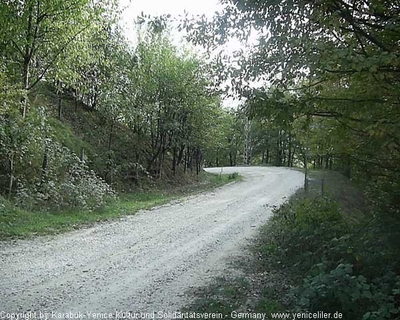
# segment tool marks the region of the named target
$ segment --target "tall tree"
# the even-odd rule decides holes
[[[2,58],[13,61],[7,65],[10,76],[21,83],[21,88],[27,93],[35,87],[45,77],[49,70],[55,66],[67,49],[90,24],[95,19],[95,15],[104,9],[102,1],[92,5],[89,0],[29,0],[19,1],[11,0],[0,3],[0,27],[4,32],[1,37],[2,49]],[[26,116],[28,105],[25,97],[21,109],[22,117]]]
[[[399,149],[400,143],[399,117],[399,102],[400,30],[400,1],[343,1],[339,0],[319,1],[259,1],[225,0],[226,9],[211,21],[187,21],[184,25],[196,43],[212,44],[224,42],[231,36],[246,40],[251,33],[258,35],[258,42],[249,49],[248,54],[237,54],[233,68],[226,67],[225,76],[230,76],[238,92],[249,98],[252,105],[268,110],[274,110],[279,114],[288,114],[297,118],[320,118],[315,122],[337,135],[334,140],[323,144],[335,147],[331,152],[335,154],[333,162],[344,168],[347,173],[355,169],[359,178],[369,179],[378,192],[390,185],[392,194],[400,195]],[[268,80],[267,86],[258,90],[248,89],[245,81]],[[289,92],[291,101],[286,101],[281,97]],[[273,94],[267,87],[272,84],[276,89]],[[312,127],[309,134],[317,133]],[[283,119],[270,118],[276,122]]]

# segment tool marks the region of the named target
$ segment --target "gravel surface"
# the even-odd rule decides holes
[[[280,204],[303,184],[303,173],[283,168],[263,167],[211,168],[206,171],[217,173],[239,172],[244,177],[244,181],[227,185],[216,190],[187,198],[167,205],[126,217],[114,222],[101,223],[89,228],[54,236],[40,237],[34,239],[0,243],[0,311],[11,312],[95,312],[172,312],[179,309],[188,302],[187,291],[206,284],[214,277],[222,274],[230,258],[238,254],[249,239],[255,235],[256,231],[270,216],[272,207]]]

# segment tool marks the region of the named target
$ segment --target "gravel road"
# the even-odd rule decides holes
[[[261,226],[270,217],[272,206],[280,204],[303,184],[303,173],[283,168],[265,167],[222,168],[224,173],[238,172],[244,177],[244,181],[227,185],[216,190],[191,197],[112,222],[98,224],[89,228],[54,236],[39,237],[34,239],[0,243],[0,312],[87,312],[173,312],[188,302],[185,293],[192,288],[203,285],[224,271],[230,258],[238,254],[249,239],[255,235],[257,227]],[[206,171],[217,173],[221,172],[221,168],[213,168]]]

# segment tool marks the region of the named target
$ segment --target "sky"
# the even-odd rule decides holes
[[[119,0],[120,7],[125,9],[123,13],[123,22],[127,37],[130,41],[134,41],[135,36],[135,32],[133,28],[133,23],[137,17],[143,12],[145,14],[154,16],[166,14],[170,14],[173,16],[183,15],[185,11],[189,13],[189,16],[194,15],[200,15],[204,14],[209,17],[212,17],[215,12],[221,10],[223,7],[218,0]]]
[[[123,8],[125,6],[129,7],[125,14],[127,18],[131,17],[133,18],[138,15],[142,12],[155,15],[165,14],[178,15],[186,11],[193,14],[205,14],[210,16],[216,11],[222,8],[222,5],[220,5],[218,0],[120,0],[120,4]]]

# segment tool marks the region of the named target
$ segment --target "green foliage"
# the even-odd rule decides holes
[[[3,177],[1,184],[2,192],[12,195],[14,182],[24,175],[28,180],[34,176],[36,167],[40,167],[41,157],[41,151],[43,147],[43,140],[46,135],[46,124],[43,118],[43,109],[39,109],[29,114],[25,119],[20,116],[18,110],[13,109],[0,116],[0,154],[1,162],[0,166]]]
[[[216,60],[216,71],[222,81],[229,79],[237,93],[247,99],[247,108],[251,116],[267,123],[265,131],[290,132],[296,155],[295,163],[301,162],[306,166],[312,163],[314,167],[339,170],[367,186],[376,203],[394,214],[398,214],[399,178],[399,110],[398,106],[400,87],[398,76],[400,51],[398,40],[400,33],[398,18],[399,1],[300,1],[262,1],[224,0],[225,9],[211,20],[204,18],[183,21],[182,25],[189,33],[189,38],[195,43],[211,48],[234,37],[245,43],[250,34],[257,34],[257,42],[252,46],[247,46],[245,52],[237,51],[233,58],[225,59],[221,53]],[[277,138],[277,159],[288,153],[286,134],[273,134]],[[257,82],[258,88],[249,87],[248,82]],[[268,150],[268,142],[261,147]]]
[[[23,2],[12,0],[0,3],[0,27],[4,31],[0,36],[0,194],[14,200],[21,208],[43,211],[64,211],[69,208],[93,211],[105,206],[108,200],[115,198],[115,190],[128,190],[157,185],[157,180],[175,180],[189,171],[199,174],[203,163],[203,153],[214,140],[210,132],[214,125],[214,115],[221,112],[220,100],[210,89],[209,75],[205,63],[193,54],[179,51],[166,36],[169,17],[143,19],[138,26],[139,43],[134,47],[127,43],[118,24],[120,11],[116,0],[93,1],[29,0]]]
[[[80,33],[95,19],[96,11],[87,0],[72,1],[56,0],[29,0],[22,2],[13,0],[0,3],[1,27],[4,31],[0,38],[0,42],[2,46],[1,56],[12,62],[7,64],[7,70],[11,79],[20,84],[23,89],[28,91],[35,87],[44,77],[50,69],[57,70],[57,64],[62,58],[66,48],[76,41]],[[23,63],[15,63],[21,61]]]
[[[45,148],[44,155],[46,163],[42,165],[42,170],[40,178],[29,180],[24,176],[19,179],[16,197],[17,202],[20,206],[31,210],[41,208],[45,208],[53,210],[59,210],[69,208],[77,208],[90,211],[101,207],[105,205],[107,201],[115,196],[114,191],[91,170],[87,166],[84,161],[82,161],[73,153],[66,148],[48,139]]]
[[[9,201],[1,197],[0,200],[0,239],[4,240],[8,238],[24,238],[36,235],[45,235],[68,231],[86,225],[101,221],[105,221],[127,215],[134,214],[139,210],[144,209],[148,209],[154,206],[163,204],[175,198],[175,196],[159,193],[142,193],[132,194],[123,194],[115,201],[108,203],[105,207],[92,211],[88,211],[81,208],[77,208],[60,211],[34,212],[19,208]]]
[[[368,199],[368,210],[359,215],[364,208],[348,208],[350,194],[343,197],[340,206],[328,198],[301,198],[291,201],[278,209],[263,232],[264,236],[259,246],[260,258],[265,265],[287,270],[293,277],[298,286],[294,309],[309,311],[341,311],[347,319],[397,319],[399,311],[398,279],[399,275],[399,238],[400,160],[399,99],[400,87],[399,76],[399,1],[335,1],[266,1],[224,0],[225,9],[211,20],[204,18],[183,21],[182,27],[189,32],[189,38],[196,44],[202,44],[209,49],[234,37],[244,42],[252,35],[257,34],[257,42],[226,59],[221,52],[214,65],[221,82],[229,80],[238,94],[246,99],[246,113],[258,127],[254,152],[258,156],[266,152],[276,165],[291,163],[322,169],[337,169],[360,184]],[[248,83],[258,83],[259,88],[251,88]]]
[[[178,159],[180,153],[185,151],[189,152],[188,156],[193,159],[188,163],[192,166],[195,161],[199,165],[201,152],[210,142],[206,139],[210,137],[209,132],[213,127],[213,115],[219,111],[220,106],[218,98],[208,95],[208,83],[203,63],[189,53],[179,54],[175,48],[168,39],[162,36],[154,37],[150,34],[150,38],[144,38],[135,51],[138,66],[129,72],[130,79],[137,85],[131,88],[132,94],[135,98],[134,105],[142,105],[142,111],[135,108],[126,109],[130,120],[129,125],[137,130],[140,138],[149,139],[150,149],[145,151],[148,155],[146,167],[148,171],[156,171],[157,175],[162,175],[163,159],[168,152],[175,154],[172,165],[175,169],[182,164],[182,159]],[[158,159],[159,165],[155,166]],[[199,173],[199,167],[195,170]]]
[[[337,261],[331,251],[331,244],[333,239],[338,239],[346,234],[347,224],[345,220],[342,216],[337,205],[329,199],[316,199],[305,199],[286,203],[276,211],[267,227],[266,233],[270,235],[268,243],[264,248],[264,254],[272,254],[277,258],[274,263],[284,267],[308,270],[322,259],[329,260],[334,259],[333,264]]]
[[[301,310],[308,310],[311,312],[322,310],[333,313],[338,310],[345,315],[346,318],[355,319],[392,319],[400,313],[400,307],[396,301],[396,296],[398,296],[400,281],[399,276],[394,279],[395,285],[386,293],[381,283],[377,285],[368,282],[364,276],[360,275],[353,275],[353,266],[350,264],[339,264],[337,267],[329,272],[322,270],[317,276],[305,278],[303,284],[297,291],[299,297],[298,308]]]
[[[206,165],[211,166],[234,166],[242,162],[244,131],[244,120],[243,115],[239,112],[227,111],[220,109],[222,110],[215,110],[213,117],[209,120],[212,124],[206,134],[206,136],[209,142],[207,143],[204,154]]]
[[[226,319],[230,319],[231,312],[237,310],[246,300],[246,296],[245,294],[249,287],[249,282],[245,279],[239,277],[234,279],[218,278],[208,287],[203,290],[198,298],[193,301],[190,306],[186,307],[181,311],[186,312],[194,312],[205,313],[215,312],[224,314]]]
[[[378,215],[371,221],[356,222],[345,217],[338,204],[326,198],[300,197],[290,201],[275,211],[273,216],[262,232],[263,236],[257,246],[257,250],[267,265],[273,265],[277,268],[286,268],[298,286],[291,292],[294,311],[307,311],[314,312],[322,310],[326,312],[342,312],[346,319],[394,319],[400,311],[398,302],[399,270],[399,254],[397,244],[399,222],[395,219],[381,221],[383,214]],[[393,225],[393,230],[388,230],[387,225]]]
[[[239,174],[236,172],[233,173],[228,175],[228,179],[230,180],[234,180],[238,178]]]

